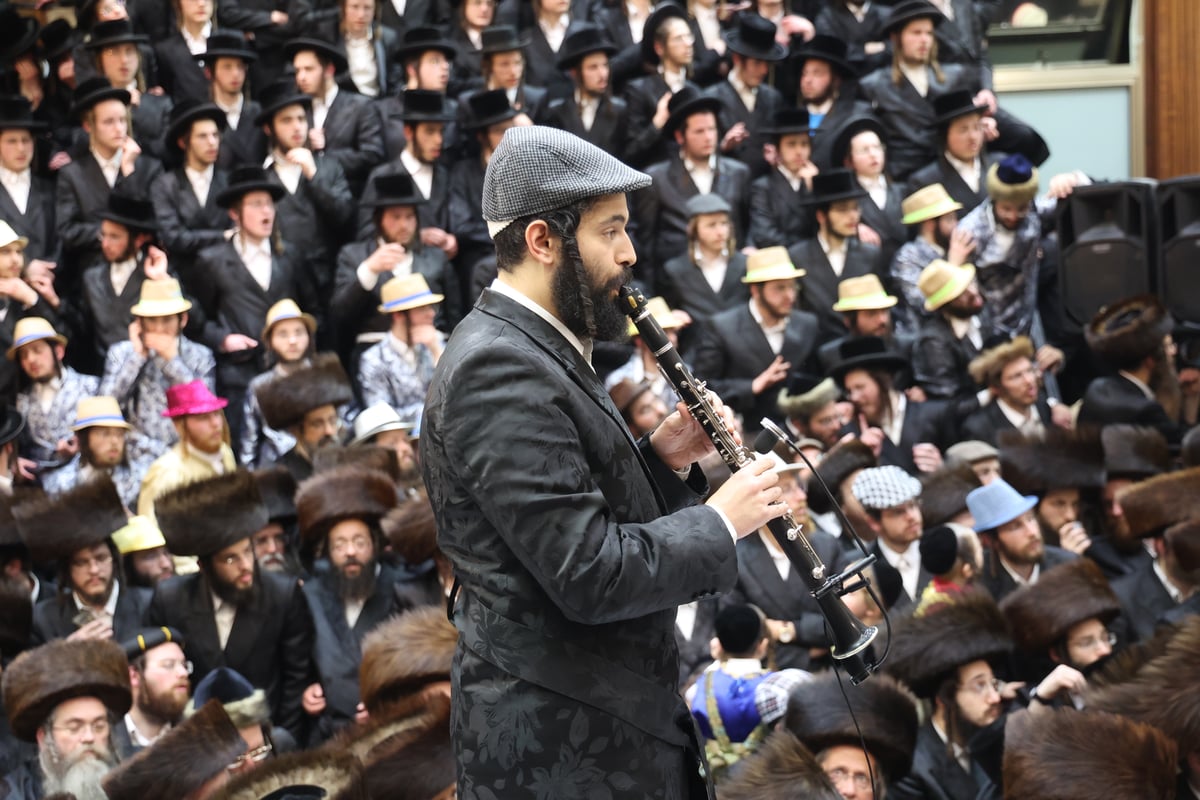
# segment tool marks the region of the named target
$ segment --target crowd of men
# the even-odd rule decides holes
[[[872,553],[871,587],[844,598],[863,623],[879,625],[883,673],[842,695],[819,606],[766,530],[738,543],[738,591],[680,607],[675,626],[681,691],[727,659],[714,640],[718,609],[751,603],[761,614],[767,646],[750,650],[738,681],[789,668],[806,676],[721,775],[721,798],[1200,798],[1200,531],[1193,520],[1200,491],[1200,368],[1184,325],[1151,296],[1106,307],[1081,331],[1062,316],[1054,210],[1091,176],[1038,174],[1050,151],[1035,129],[1008,111],[994,90],[985,30],[1022,16],[997,0],[768,0],[650,4],[650,0],[174,0],[89,0],[44,26],[12,5],[0,8],[0,560],[1,798],[453,797],[455,778],[447,715],[456,632],[445,616],[453,580],[419,476],[418,444],[427,391],[447,339],[497,273],[493,225],[482,216],[484,170],[507,129],[537,124],[571,131],[652,177],[629,201],[635,280],[692,370],[733,410],[748,442],[767,417],[788,430],[809,462],[778,449],[785,498],[823,560],[835,570]],[[596,344],[591,362],[635,437],[652,431],[679,399],[634,330],[630,345]],[[571,798],[574,762],[541,779],[546,797]],[[491,747],[521,734],[523,709],[511,708]],[[713,489],[729,476],[715,458],[704,467]],[[613,777],[614,796],[652,795]]]

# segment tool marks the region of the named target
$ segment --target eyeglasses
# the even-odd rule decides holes
[[[978,679],[970,683],[959,687],[963,690],[974,694],[978,696],[983,697],[987,695],[989,691],[993,691],[999,695],[1005,683],[997,679],[993,678],[991,679]]]
[[[1110,647],[1116,646],[1117,640],[1117,635],[1110,631],[1100,636],[1093,635],[1069,644],[1074,647],[1086,650],[1092,650],[1098,648],[1102,643],[1106,643]]]
[[[57,732],[64,732],[73,738],[81,737],[85,730],[90,730],[96,739],[104,739],[109,735],[110,727],[109,722],[105,719],[99,719],[89,722],[82,720],[72,720],[61,725],[54,726],[53,730]]]
[[[268,742],[259,747],[249,751],[239,756],[236,761],[226,767],[227,771],[235,771],[243,767],[247,762],[252,763],[260,763],[268,758],[273,750],[273,745]]]
[[[151,666],[166,672],[172,672],[181,667],[184,669],[189,676],[193,674],[194,668],[194,664],[189,660],[166,659]]]
[[[872,788],[870,777],[866,774],[862,772],[856,772],[852,773],[844,768],[836,768],[826,773],[828,778],[836,785],[851,781],[859,791],[865,791]]]

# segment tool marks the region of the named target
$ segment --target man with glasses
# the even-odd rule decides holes
[[[251,536],[268,523],[268,513],[252,473],[241,470],[180,487],[160,497],[156,503],[157,518],[170,552],[178,556],[196,556],[200,571],[158,584],[146,618],[149,625],[174,627],[185,638],[184,653],[195,665],[194,676],[198,681],[220,666],[237,670],[254,686],[264,691],[274,721],[296,734],[302,727],[301,695],[309,680],[312,624],[296,578],[276,573],[262,572],[256,567]]]
[[[124,724],[114,727],[114,741],[122,760],[144,748],[149,747],[181,720],[191,692],[189,679],[194,665],[184,657],[182,636],[178,631],[168,627],[142,629],[121,644],[129,663],[129,676],[134,702],[124,717]]]
[[[1035,362],[1036,356],[1034,346],[1028,337],[1020,336],[985,350],[968,364],[968,372],[975,384],[987,387],[991,401],[969,415],[963,422],[962,431],[964,439],[979,440],[995,445],[1001,433],[1011,435],[1016,432],[1033,437],[1041,436],[1054,425],[1052,409],[1041,395],[1040,374]]]

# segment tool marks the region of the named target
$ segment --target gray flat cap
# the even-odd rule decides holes
[[[613,194],[620,194],[648,187],[652,181],[651,177],[631,168],[592,144],[568,132],[543,126],[509,128],[493,154],[485,174],[482,201],[483,214],[492,237],[515,219],[563,208],[584,199]]]
[[[733,213],[730,204],[718,194],[712,192],[693,196],[687,200],[685,208],[689,218],[704,214],[719,213]]]

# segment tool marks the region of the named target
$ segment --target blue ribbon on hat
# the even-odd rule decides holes
[[[433,296],[432,290],[426,290],[421,292],[414,294],[394,299],[388,302],[383,304],[383,308],[389,310],[399,305],[424,298]]]

